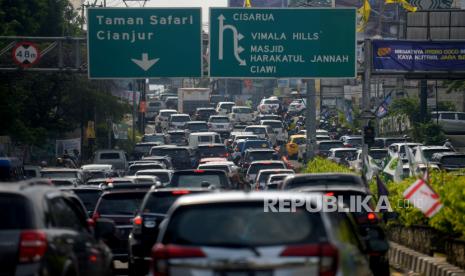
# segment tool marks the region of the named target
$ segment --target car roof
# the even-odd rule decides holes
[[[251,107],[247,106],[233,106],[233,108],[244,108],[251,109]]]
[[[182,113],[180,114],[173,114],[169,116],[173,117],[191,117],[187,114]]]
[[[420,146],[422,145],[421,143],[409,142],[405,142],[400,143],[394,143],[389,146],[401,146],[405,145],[410,146],[416,146],[416,145]]]
[[[188,170],[179,170],[174,172],[174,174],[187,174],[185,175],[200,173],[198,169],[192,169]],[[222,170],[212,169],[207,169],[203,170],[203,169],[200,171],[209,172],[222,174],[226,173]]]
[[[235,104],[235,102],[225,101],[221,102],[218,102],[218,104]]]
[[[196,108],[197,111],[202,111],[206,110],[215,111],[215,108],[213,107],[199,107],[201,108]]]
[[[179,111],[172,109],[162,109],[158,112],[162,113],[160,112],[176,112],[176,113]]]
[[[268,120],[269,119],[265,120],[261,120],[261,123],[274,122],[282,123],[282,121],[278,120],[270,120],[272,119]]]
[[[275,150],[274,149],[266,148],[250,148],[245,151],[250,152],[275,152]]]
[[[203,148],[218,147],[225,147],[225,145],[220,143],[212,143],[210,144],[200,144],[199,143],[198,148]]]
[[[255,164],[284,164],[284,162],[283,161],[275,160],[263,160],[259,161],[255,161],[251,162],[250,166],[254,165]]]
[[[294,134],[296,135],[292,135],[290,136],[291,140],[293,138],[306,138],[306,135],[304,134]]]
[[[61,172],[77,172],[82,170],[80,169],[67,168],[57,167],[45,167],[47,168],[42,168],[41,172],[56,172],[54,171]]]
[[[443,146],[420,146],[421,150],[426,150],[430,149],[437,150],[449,150],[447,151],[451,150],[450,148]]]
[[[291,169],[263,169],[265,170],[261,170],[260,169],[259,174],[262,173],[272,172],[276,172],[276,174],[281,173],[288,173],[295,174],[295,172]]]
[[[225,161],[221,162],[209,162],[198,165],[200,166],[198,167],[203,166],[201,167],[210,166],[233,166],[235,165],[234,162],[230,161]]]
[[[254,127],[261,128],[267,127],[268,126],[260,125],[250,125],[245,128],[250,128]]]
[[[165,169],[143,169],[145,170],[140,170],[136,172],[139,173],[144,172],[159,173],[157,172],[166,173],[171,173],[175,172],[173,170]]]
[[[286,179],[287,181],[300,180],[313,180],[326,179],[355,180],[361,184],[363,183],[361,177],[355,174],[351,173],[307,173],[303,174],[296,174],[291,178]]]
[[[334,148],[330,149],[330,151],[358,151],[358,149],[356,148]]]
[[[210,118],[230,118],[226,115],[211,115]]]
[[[189,135],[194,136],[201,136],[214,135],[218,135],[218,133],[214,132],[195,132],[197,133],[192,133]]]
[[[202,124],[207,124],[207,122],[205,121],[188,121],[190,122],[186,122],[186,124],[199,124],[204,123]]]
[[[368,194],[372,194],[369,190],[364,187],[357,186],[351,185],[332,185],[330,186],[310,186],[302,187],[301,189],[297,188],[296,190],[300,192],[322,192],[326,191],[349,192],[354,192]]]
[[[83,170],[108,170],[112,169],[112,165],[110,164],[90,164],[86,165],[82,165],[81,168]]]
[[[278,193],[274,192],[260,191],[262,192],[229,192],[213,193],[203,194],[187,195],[179,198],[173,205],[173,207],[170,212],[176,208],[181,206],[196,205],[217,203],[240,202],[263,202],[269,199],[290,199],[311,200],[313,203],[322,198],[323,195],[320,193],[300,193],[282,192]]]

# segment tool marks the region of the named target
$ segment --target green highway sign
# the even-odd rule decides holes
[[[87,16],[88,26],[88,70],[89,78],[96,79],[137,78],[170,77],[201,77],[202,72],[201,31],[201,8],[89,8]]]
[[[356,78],[356,8],[283,8],[273,9],[251,8],[210,8],[210,77],[247,78]]]

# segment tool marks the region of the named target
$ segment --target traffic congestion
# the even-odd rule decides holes
[[[320,126],[316,133],[317,142],[316,155],[351,169],[354,173],[303,173],[306,160],[306,138],[304,109],[297,111],[290,107],[303,103],[299,99],[286,103],[273,96],[260,101],[257,106],[245,106],[230,102],[206,103],[178,102],[178,109],[163,109],[177,95],[163,92],[150,94],[149,102],[159,102],[159,109],[147,114],[146,132],[130,153],[117,149],[97,149],[91,162],[84,164],[73,155],[67,154],[58,158],[55,166],[14,166],[14,158],[2,158],[3,163],[10,162],[10,169],[31,179],[13,184],[0,184],[0,200],[3,221],[0,251],[4,275],[23,275],[47,273],[51,275],[261,275],[390,275],[390,266],[386,255],[389,247],[384,226],[390,215],[373,212],[310,212],[301,206],[290,212],[265,212],[265,201],[304,201],[313,206],[325,196],[342,196],[340,204],[349,206],[351,197],[372,195],[365,177],[360,177],[362,136],[349,134],[350,130],[339,128],[330,117],[320,116]],[[442,156],[464,156],[448,146],[430,146],[409,142],[408,137],[379,138],[367,154],[379,164],[398,153],[404,153],[411,148],[424,151],[430,160]],[[2,176],[9,172],[2,166]],[[448,166],[439,162],[437,166]]]
[[[0,1],[0,276],[408,276],[465,276],[465,19],[465,0],[334,0],[330,1],[288,0],[57,0]]]

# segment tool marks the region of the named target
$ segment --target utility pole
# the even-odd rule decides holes
[[[364,44],[364,71],[362,89],[362,114],[367,114],[371,113],[370,108],[370,98],[371,92],[370,94],[371,82],[371,42],[369,39],[365,39]],[[366,156],[368,155],[368,146],[365,142],[365,140],[363,137],[362,155],[362,168],[364,168]],[[369,122],[369,119],[363,119],[363,126],[368,126]],[[364,128],[362,130],[364,138],[365,136]]]
[[[306,127],[306,162],[308,162],[314,158],[314,153],[316,137],[316,114],[315,79],[307,79],[306,84],[306,88],[307,92],[306,97],[306,121],[305,119]]]

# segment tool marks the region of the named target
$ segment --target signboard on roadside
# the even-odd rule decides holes
[[[425,72],[465,72],[465,41],[406,41],[384,40],[372,40],[373,58],[373,73],[392,73],[397,72],[401,73],[406,72],[414,73]]]
[[[356,78],[356,8],[276,8],[210,8],[210,77],[241,78]]]
[[[87,28],[88,38],[88,73],[90,79],[144,78],[163,77],[200,77],[202,73],[201,30],[201,8],[89,8],[87,18],[88,24]]]

